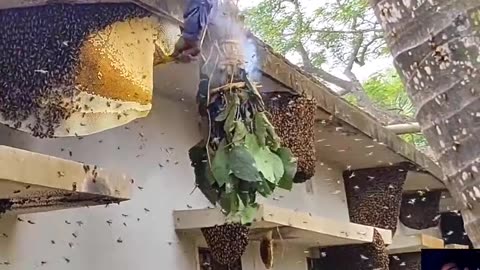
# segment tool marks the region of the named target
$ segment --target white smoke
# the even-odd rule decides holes
[[[245,68],[247,73],[250,80],[259,82],[261,79],[262,74],[261,73],[260,69],[258,68],[259,62],[257,51],[256,43],[253,39],[249,38],[247,38],[244,46],[245,54]]]
[[[255,40],[249,38],[244,26],[237,18],[239,13],[238,7],[234,0],[219,0],[216,15],[213,19],[215,26],[216,24],[215,31],[218,37],[229,40],[230,39],[236,40],[242,44],[242,50],[241,54],[245,64],[245,70],[247,73],[250,80],[255,81],[260,81],[261,77],[261,72],[258,66],[259,62]]]

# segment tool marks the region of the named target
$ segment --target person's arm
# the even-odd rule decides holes
[[[198,42],[202,37],[203,31],[207,25],[209,20],[209,17],[213,7],[213,0],[189,0],[187,7],[184,13],[184,27],[182,37],[187,41],[192,42]]]

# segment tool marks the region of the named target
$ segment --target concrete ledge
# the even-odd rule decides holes
[[[255,220],[251,227],[251,241],[259,240],[268,231],[272,230],[274,239],[284,241],[293,244],[298,244],[307,247],[324,247],[355,244],[372,243],[375,228],[382,236],[386,244],[390,244],[392,241],[391,231],[353,223],[341,222],[329,219],[313,216],[309,213],[299,212],[288,209],[279,208],[266,205],[261,205]],[[218,209],[201,209],[199,210],[186,210],[174,211],[175,229],[179,231],[193,234],[199,238],[201,235],[200,228],[224,224],[226,222],[225,217]]]
[[[469,246],[465,245],[455,244],[447,244],[449,245],[445,245],[445,249],[469,249]]]
[[[444,241],[441,239],[424,234],[416,234],[418,235],[404,236],[404,235],[393,238],[393,242],[388,248],[389,254],[397,254],[408,253],[419,252],[423,249],[440,249],[444,248]]]
[[[77,207],[121,202],[129,199],[132,185],[128,176],[108,171],[94,166],[18,149],[0,145],[0,214],[18,214],[56,210]]]

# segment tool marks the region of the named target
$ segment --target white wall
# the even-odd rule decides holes
[[[343,182],[342,170],[334,166],[331,166],[318,162],[314,178],[304,184],[296,184],[291,192],[279,190],[273,198],[268,200],[269,204],[281,207],[293,209],[298,209],[299,211],[308,212],[315,216],[320,216],[330,218],[341,221],[349,222],[348,208],[346,200],[345,189]]]
[[[421,230],[418,230],[410,228],[404,225],[402,222],[398,221],[397,229],[395,235],[395,237],[402,237],[402,236],[406,237],[415,235],[424,234],[439,238],[440,238],[441,240],[442,236],[439,226],[429,228]]]
[[[9,261],[10,266],[0,265],[0,269],[28,270],[40,267],[42,261],[48,262],[41,268],[52,270],[102,270],[106,269],[125,270],[139,269],[144,270],[172,269],[185,270],[196,270],[196,252],[193,242],[179,239],[173,228],[172,209],[205,208],[209,204],[198,190],[191,194],[194,187],[194,178],[187,152],[200,138],[197,126],[196,107],[179,98],[174,100],[161,98],[158,92],[153,103],[154,108],[149,116],[134,123],[82,139],[70,138],[40,140],[23,133],[0,126],[0,139],[3,144],[64,158],[93,164],[129,173],[144,190],[136,189],[131,201],[117,205],[95,207],[26,215],[20,218],[36,223],[19,222],[13,217],[0,219],[0,262]],[[340,171],[326,165],[320,166],[317,175],[310,185],[296,185],[292,194],[282,193],[269,203],[322,216],[348,221],[348,216]],[[306,269],[304,247],[286,247],[285,257],[278,259],[275,269]],[[244,269],[252,270],[263,269],[254,242],[244,258]],[[2,233],[8,234],[8,238],[2,237]],[[119,237],[124,243],[116,243]],[[107,220],[114,221],[110,227]],[[77,221],[83,222],[82,226],[77,225]],[[70,259],[70,263],[66,262],[63,257]]]
[[[129,172],[143,188],[143,192],[137,189],[132,200],[119,206],[87,208],[22,216],[23,219],[35,221],[35,226],[24,222],[10,222],[4,219],[0,219],[0,234],[4,232],[10,235],[7,239],[0,237],[0,261],[9,260],[11,264],[8,268],[0,265],[0,269],[12,269],[21,270],[34,269],[43,260],[48,262],[44,269],[90,269],[94,270],[107,269],[125,270],[138,268],[143,270],[166,269],[195,269],[191,246],[179,241],[173,229],[172,209],[187,209],[187,205],[198,207],[207,207],[207,202],[200,192],[189,193],[193,190],[193,175],[187,153],[189,147],[197,142],[199,137],[196,127],[196,115],[186,106],[166,100],[157,98],[154,102],[155,109],[149,117],[127,126],[128,130],[122,127],[79,140],[75,138],[67,139],[43,140],[33,139],[26,134],[10,131],[2,126],[0,135],[2,143],[64,158],[70,158],[68,152],[72,151],[73,155],[71,159],[96,164],[104,167]],[[63,255],[72,260],[68,265],[64,260]],[[75,221],[81,221],[85,224],[79,228]],[[105,222],[110,219],[114,221],[111,227]],[[121,244],[116,242],[120,236],[124,242]],[[69,247],[68,242],[74,243],[73,249]],[[73,238],[72,233],[78,234],[78,238]],[[169,154],[165,149],[173,147]],[[143,208],[147,208],[151,211],[147,214]],[[55,240],[56,244],[52,245],[50,240]],[[128,213],[127,219],[121,216]],[[158,163],[162,163],[164,167],[160,168]],[[65,220],[70,221],[71,225],[66,224]],[[138,133],[143,132],[143,139]],[[126,222],[127,228],[121,223]]]

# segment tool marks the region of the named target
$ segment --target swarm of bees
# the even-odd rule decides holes
[[[403,187],[407,172],[399,167],[391,166],[393,167],[356,170],[353,174],[351,171],[344,171],[345,186],[349,212],[351,222],[390,230],[394,233],[397,227],[397,222],[399,218]]]
[[[61,121],[69,118],[72,113],[80,110],[79,105],[75,105],[75,101],[78,90],[74,83],[79,67],[79,55],[82,44],[88,36],[95,32],[103,29],[115,22],[122,21],[137,17],[147,17],[149,12],[133,4],[104,4],[78,5],[57,4],[18,9],[0,10],[0,115],[6,121],[13,124],[13,128],[19,128],[28,120],[24,127],[31,131],[34,136],[41,137],[51,137]]]
[[[375,229],[372,243],[357,245],[349,245],[325,248],[320,250],[322,257],[314,262],[319,269],[329,269],[348,270],[352,269],[359,270],[389,270],[389,258],[386,246],[380,234]]]
[[[0,199],[0,215],[3,214],[11,208],[13,204],[10,199]]]
[[[315,122],[316,100],[300,95],[295,95],[288,93],[267,93],[263,94],[266,107],[270,114],[270,119],[277,133],[282,140],[283,146],[288,147],[298,159],[297,173],[294,179],[294,183],[302,183],[308,180],[314,176],[316,159],[315,152],[315,134],[314,130]]]
[[[244,253],[249,242],[249,227],[244,225],[233,223],[228,223],[223,225],[206,228],[201,229],[203,235],[212,254],[214,259],[219,263],[223,265],[231,265],[238,261]]]
[[[403,195],[400,213],[400,221],[406,226],[410,228],[420,230],[438,226],[440,221],[439,207],[441,195],[441,191],[431,191],[429,192],[416,192]],[[414,199],[415,203],[414,204],[408,203]]]
[[[444,239],[445,244],[456,244],[467,245],[473,248],[471,241],[465,231],[464,222],[460,211],[453,211],[449,212],[441,213],[440,222],[440,227],[442,235],[443,241]]]

